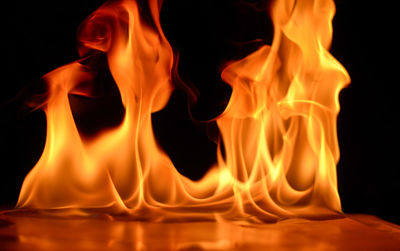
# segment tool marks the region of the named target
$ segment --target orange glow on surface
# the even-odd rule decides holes
[[[39,161],[25,179],[16,208],[30,208],[68,214],[108,213],[114,215],[129,215],[134,218],[158,221],[183,218],[270,221],[294,217],[320,217],[341,212],[336,179],[336,164],[339,158],[336,130],[336,118],[339,111],[338,96],[340,90],[350,81],[347,72],[328,52],[332,35],[331,21],[336,11],[332,0],[306,0],[302,1],[276,0],[271,5],[271,15],[274,26],[274,39],[271,46],[266,45],[244,58],[227,66],[222,73],[223,80],[233,87],[232,97],[224,113],[216,119],[221,133],[223,146],[218,153],[218,161],[200,181],[193,181],[179,174],[166,154],[158,145],[153,134],[151,114],[165,107],[173,90],[171,79],[173,52],[161,29],[159,18],[161,3],[154,0],[148,0],[150,20],[141,17],[138,5],[134,0],[124,0],[105,4],[86,19],[79,31],[80,51],[82,59],[54,70],[43,77],[49,85],[49,96],[44,110],[47,118],[47,133],[45,149]],[[110,71],[118,87],[125,110],[124,119],[120,126],[101,133],[91,140],[81,137],[75,124],[67,94],[90,95],[77,87],[93,80],[90,68],[84,62],[98,51],[106,54]]]
[[[274,224],[241,225],[230,222],[190,222],[160,223],[124,220],[124,217],[102,218],[65,218],[37,217],[37,214],[23,213],[25,214],[0,214],[0,227],[1,247],[5,250],[182,250],[322,250],[398,250],[400,239],[400,228],[396,225],[388,223],[373,216],[363,215],[350,215],[344,218],[332,220],[311,221],[306,219],[292,219],[278,222]]]

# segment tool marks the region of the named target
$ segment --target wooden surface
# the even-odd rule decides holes
[[[368,215],[347,215],[343,218],[327,220],[317,220],[291,219],[269,224],[252,224],[225,222],[188,222],[162,223],[131,221],[120,218],[102,217],[98,216],[90,218],[52,218],[29,214],[18,214],[1,212],[0,217],[0,250],[400,250],[400,227]]]

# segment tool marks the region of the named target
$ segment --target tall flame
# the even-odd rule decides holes
[[[304,214],[320,214],[322,209],[341,210],[336,178],[336,164],[339,158],[339,152],[336,131],[336,117],[339,111],[338,96],[339,92],[349,80],[348,74],[326,49],[330,46],[332,34],[331,22],[335,10],[333,1],[306,0],[302,1],[274,1],[271,15],[274,26],[274,39],[272,45],[263,47],[247,57],[228,66],[222,73],[222,78],[233,87],[232,98],[225,113],[218,121],[226,151],[226,161],[221,161],[223,167],[227,169],[232,176],[236,196],[249,202],[255,210],[281,215]]]
[[[43,76],[49,87],[49,95],[45,109],[47,120],[47,133],[45,149],[39,161],[24,180],[17,206],[22,208],[79,210],[80,213],[98,211],[114,214],[126,214],[158,220],[167,215],[171,217],[194,216],[202,218],[219,218],[275,220],[281,218],[300,216],[315,216],[341,211],[336,181],[336,165],[339,155],[336,131],[336,117],[339,111],[338,92],[350,81],[347,72],[328,52],[332,35],[331,22],[336,8],[332,0],[275,0],[270,7],[274,27],[274,39],[271,46],[265,45],[243,59],[229,65],[222,71],[222,79],[233,87],[232,97],[224,113],[216,119],[222,138],[217,162],[201,181],[194,182],[178,173],[169,158],[157,144],[152,131],[151,114],[165,106],[173,89],[171,81],[172,50],[161,29],[159,17],[161,3],[154,0],[147,2],[150,21],[140,16],[142,11],[135,0],[123,0],[103,5],[88,18],[80,29],[79,38],[82,45],[81,52],[86,58],[61,67]],[[81,137],[75,124],[68,98],[68,93],[74,93],[80,84],[93,80],[91,69],[84,63],[97,52],[106,53],[110,71],[118,87],[125,110],[124,119],[120,126],[102,133],[94,139],[85,139]]]

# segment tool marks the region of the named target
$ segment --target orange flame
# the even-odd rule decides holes
[[[45,110],[47,118],[47,135],[45,149],[39,161],[25,179],[17,205],[18,208],[63,209],[83,213],[97,211],[160,220],[164,217],[186,217],[276,220],[280,218],[300,216],[317,216],[341,211],[337,189],[335,167],[339,157],[336,129],[336,117],[339,111],[338,92],[350,81],[347,72],[328,52],[332,35],[331,23],[335,10],[333,0],[275,0],[271,6],[271,14],[275,31],[272,45],[263,47],[245,58],[227,66],[222,73],[222,78],[233,87],[232,97],[225,112],[217,120],[225,152],[225,159],[220,147],[218,154],[218,163],[197,183],[178,173],[169,158],[157,144],[152,131],[151,114],[165,106],[173,89],[171,81],[172,50],[162,31],[159,19],[160,3],[155,0],[149,0],[150,21],[145,21],[140,15],[138,4],[132,0],[123,0],[102,6],[88,18],[80,30],[81,54],[85,55],[97,51],[105,52],[111,73],[119,89],[125,109],[124,120],[120,126],[102,133],[94,139],[83,139],[79,134],[73,118],[68,96],[79,84],[92,80],[90,69],[79,61],[61,67],[43,76],[49,86],[49,97]]]

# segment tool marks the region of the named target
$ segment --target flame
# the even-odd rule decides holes
[[[265,45],[246,57],[227,66],[222,73],[223,80],[233,87],[232,97],[225,111],[216,120],[222,136],[218,153],[218,161],[200,181],[192,181],[178,173],[169,158],[158,145],[152,131],[151,114],[165,106],[173,90],[171,79],[173,52],[162,31],[159,18],[161,3],[156,0],[148,0],[148,19],[140,15],[144,12],[135,0],[123,0],[104,4],[84,22],[79,31],[80,51],[83,59],[61,67],[45,75],[49,88],[49,96],[44,110],[47,118],[47,135],[44,151],[39,161],[24,180],[17,206],[18,208],[57,209],[62,212],[87,214],[94,211],[114,214],[125,214],[152,220],[161,220],[166,218],[197,217],[204,219],[254,219],[267,221],[299,216],[312,217],[341,211],[336,179],[336,164],[339,158],[336,130],[336,118],[339,111],[338,93],[350,81],[347,73],[328,51],[332,37],[332,19],[336,10],[332,0],[275,0],[271,5],[271,16],[274,26],[274,39],[271,46]],[[125,110],[123,122],[116,128],[103,132],[92,140],[81,137],[75,124],[69,102],[68,94],[90,95],[84,91],[76,91],[82,83],[93,81],[93,75],[85,60],[100,52],[106,54],[110,71],[118,87]]]

